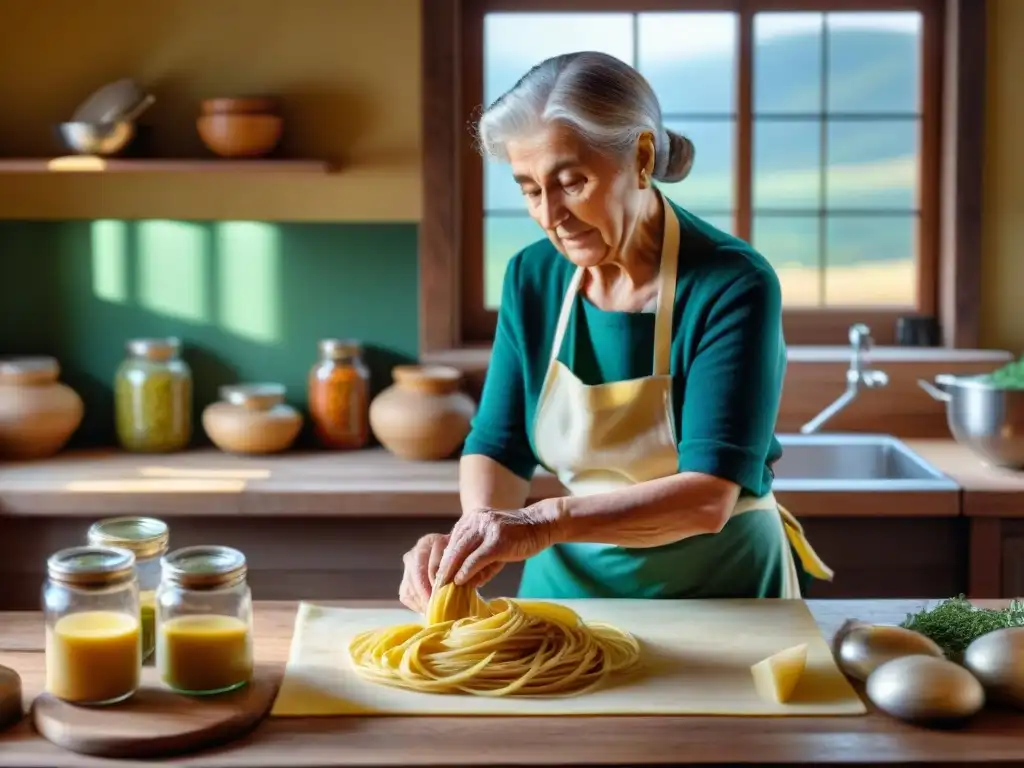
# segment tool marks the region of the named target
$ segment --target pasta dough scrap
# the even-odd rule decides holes
[[[487,602],[473,589],[449,583],[433,591],[422,624],[406,624],[363,632],[353,639],[348,650],[356,673],[366,680],[420,692],[490,696],[577,696],[601,686],[613,675],[630,671],[640,664],[641,652],[639,642],[629,633],[605,623],[586,623],[571,609],[553,603],[502,598]]]

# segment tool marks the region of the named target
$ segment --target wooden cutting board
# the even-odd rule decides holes
[[[222,744],[243,736],[266,716],[275,696],[281,674],[273,669],[258,668],[253,682],[240,690],[214,696],[192,697],[175,693],[161,686],[155,668],[143,668],[143,685],[132,698],[120,704],[104,707],[81,707],[63,702],[45,693],[36,698],[32,707],[33,724],[44,738],[65,749],[83,754],[103,757],[140,759],[186,753]]]
[[[418,693],[372,683],[354,675],[347,653],[348,642],[360,631],[422,620],[420,616],[404,609],[343,609],[300,604],[284,679],[270,715],[274,716],[389,715],[726,715],[738,716],[795,715],[862,715],[867,709],[838,667],[803,600],[561,600],[587,621],[605,621],[634,634],[642,645],[643,670],[624,681],[579,697],[546,699],[517,697],[494,698]],[[808,644],[807,667],[791,701],[784,705],[764,700],[757,694],[749,667],[772,654],[801,643]]]

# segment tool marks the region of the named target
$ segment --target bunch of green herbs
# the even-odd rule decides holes
[[[1013,599],[1007,607],[999,609],[978,608],[972,605],[964,596],[960,596],[943,601],[934,607],[907,616],[900,626],[923,634],[938,644],[950,660],[961,662],[963,653],[972,641],[985,634],[1002,628],[1024,626],[1024,602]]]
[[[1024,354],[1018,360],[1010,362],[998,369],[988,374],[985,381],[992,386],[1002,389],[1024,389]]]

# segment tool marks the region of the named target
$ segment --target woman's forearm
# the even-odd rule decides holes
[[[739,493],[738,486],[728,481],[700,473],[688,472],[637,484],[623,489],[582,497],[568,497],[548,500],[543,504],[550,510],[555,541],[601,543],[640,548],[660,546],[696,535],[719,532],[728,520]]]
[[[464,513],[482,509],[518,509],[524,506],[530,490],[530,482],[520,477],[489,457],[477,454],[463,455],[460,461],[459,476],[461,509]]]

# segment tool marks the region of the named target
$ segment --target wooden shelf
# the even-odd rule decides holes
[[[140,509],[166,516],[307,515],[333,517],[456,517],[459,513],[458,461],[405,462],[378,447],[353,452],[297,451],[265,456],[235,456],[208,447],[164,455],[133,454],[115,450],[68,451],[46,460],[0,464],[0,520],[7,515],[91,516],[133,513]],[[552,475],[539,471],[534,481],[534,498],[558,495],[563,487]]]
[[[313,159],[257,159],[245,160],[223,159],[134,159],[104,158],[96,156],[68,156],[51,158],[0,158],[0,173],[234,173],[277,173],[324,174],[331,173],[334,169],[328,161]]]

